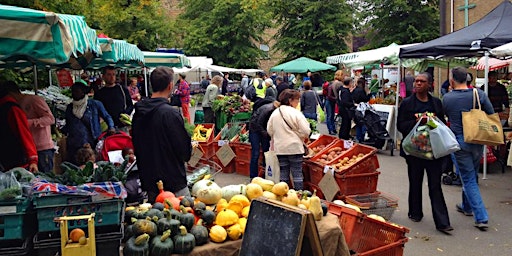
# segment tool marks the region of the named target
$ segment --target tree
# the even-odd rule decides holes
[[[360,11],[359,23],[363,25],[362,29],[367,31],[366,37],[370,43],[364,48],[371,49],[386,46],[392,43],[402,44],[424,42],[438,37],[439,33],[439,6],[437,0],[378,0],[368,1],[354,0],[354,4],[358,6]]]
[[[270,20],[270,14],[267,9],[267,0],[260,1],[256,0],[183,0],[182,5],[184,11],[179,17],[177,23],[181,27],[183,32],[175,36],[178,38],[183,37],[183,47],[186,53],[190,55],[205,55],[213,58],[215,62],[224,65],[237,68],[248,68],[257,67],[258,60],[263,54],[256,45],[257,42],[261,42],[261,35],[263,31],[271,25]]]
[[[349,49],[346,40],[352,33],[352,25],[353,21],[352,12],[352,8],[343,0],[324,0],[320,1],[312,0],[298,0],[294,1],[284,0],[276,0],[271,3],[279,29],[275,37],[277,44],[274,46],[285,54],[285,60],[289,60],[304,56],[319,60],[324,60],[327,56],[347,52]]]

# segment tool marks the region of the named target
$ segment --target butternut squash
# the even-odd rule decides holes
[[[316,190],[314,190],[313,194],[310,199],[310,202],[309,211],[311,211],[316,221],[320,221],[321,220],[323,215],[323,211],[321,205],[320,199],[317,195],[316,197]]]

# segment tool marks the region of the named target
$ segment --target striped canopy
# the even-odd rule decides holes
[[[474,65],[478,62],[478,58],[474,57],[470,58],[442,58],[438,59],[428,58],[419,58],[405,59],[401,59],[401,66],[412,69],[421,72],[426,71],[429,66],[434,66],[444,68],[459,66],[469,67]]]
[[[491,71],[495,70],[509,66],[512,62],[512,59],[502,60],[494,58],[490,58],[488,59],[489,71]],[[481,57],[478,61],[477,65],[471,67],[472,69],[479,70],[485,70],[485,57]]]
[[[143,51],[146,68],[147,67],[152,67],[163,66],[180,68],[185,67],[190,67],[190,61],[185,55],[176,53],[155,52],[151,52]]]
[[[4,5],[0,5],[0,44],[0,66],[5,67],[20,67],[29,66],[33,64],[42,65],[55,65],[67,63],[72,57],[82,64],[83,60],[78,60],[78,57],[89,54],[101,54],[98,39],[95,31],[87,26],[84,17],[80,16],[60,14]]]
[[[88,68],[101,68],[106,66],[125,67],[138,67],[143,66],[144,60],[144,54],[138,47],[123,40],[119,40],[108,38],[99,38],[102,54],[101,56],[94,59]]]

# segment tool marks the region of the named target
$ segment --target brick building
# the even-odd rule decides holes
[[[466,25],[466,16],[467,18],[467,24],[471,24],[477,21],[487,14],[497,6],[503,2],[503,0],[441,0],[441,5],[444,1],[444,8],[445,12],[444,19],[444,25],[445,26],[441,25],[441,29],[445,31],[444,35],[462,28]],[[441,22],[443,22],[443,17],[441,17]],[[441,11],[441,15],[444,13]]]

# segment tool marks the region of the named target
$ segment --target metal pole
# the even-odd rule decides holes
[[[489,52],[487,51],[485,51],[485,76],[484,74],[485,79],[484,90],[487,95],[488,93],[488,81],[489,63]],[[483,178],[484,180],[487,179],[487,158],[486,156],[487,152],[487,148],[485,145],[483,148]]]
[[[148,87],[147,76],[147,71],[146,67],[142,68],[144,69],[144,75],[145,91],[146,97],[149,97]]]
[[[50,67],[49,72],[49,84],[51,87],[52,83],[52,70]]]
[[[395,104],[394,117],[394,123],[395,127],[394,128],[394,133],[393,138],[394,142],[393,144],[396,148],[397,142],[397,127],[396,129],[397,123],[398,110],[399,104],[399,100],[400,84],[402,80],[401,71],[402,67],[401,66],[401,60],[399,57],[398,62],[398,80],[396,96]]]
[[[33,67],[34,77],[34,89],[35,95],[37,95],[38,87],[38,78],[37,71],[37,67],[34,63]]]

